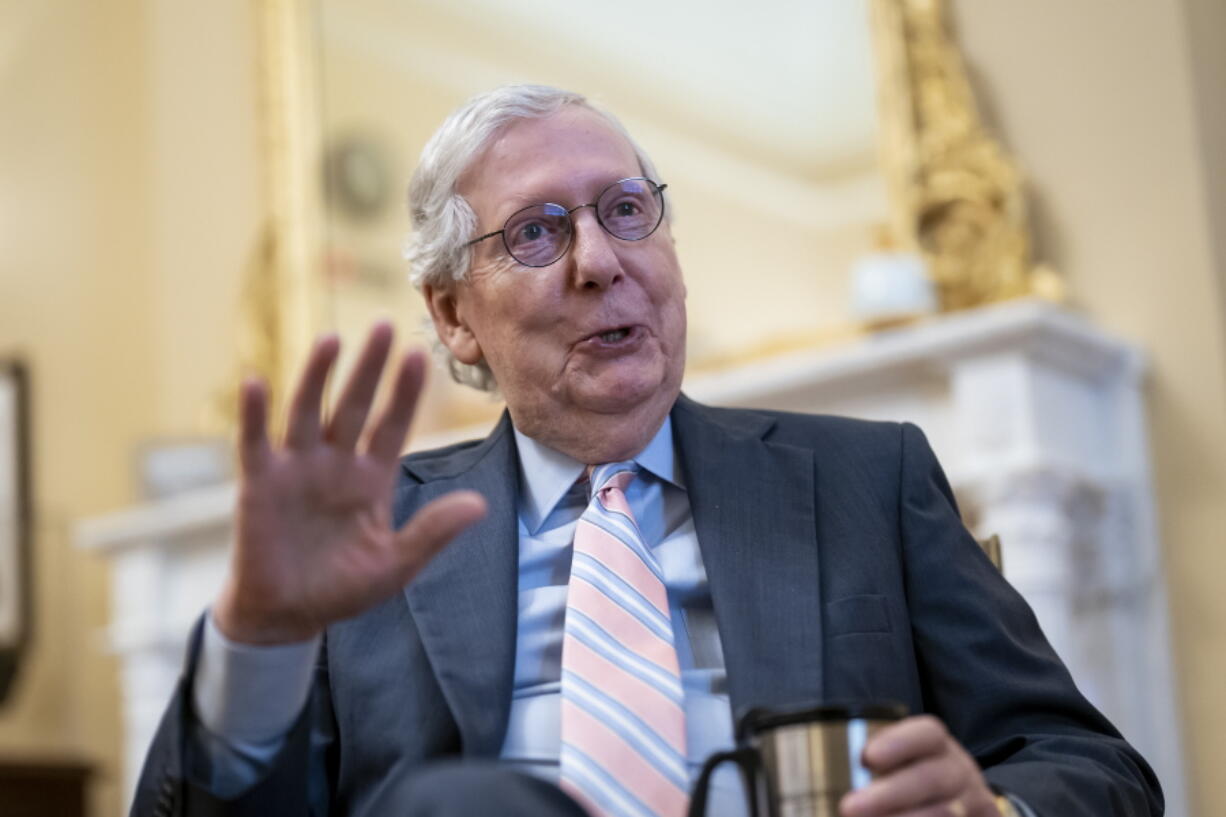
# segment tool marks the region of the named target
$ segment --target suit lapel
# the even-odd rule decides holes
[[[673,411],[673,422],[699,544],[708,579],[725,660],[731,704],[737,714],[752,706],[780,706],[822,697],[822,636],[813,457],[811,450],[763,440],[775,421],[765,414],[711,410],[682,396]],[[405,466],[422,483],[416,507],[455,489],[472,489],[485,495],[490,513],[441,552],[404,592],[437,679],[458,726],[466,755],[496,757],[504,740],[512,690],[518,619],[517,457],[509,420],[507,416],[480,446]]]
[[[764,441],[775,420],[764,414],[712,410],[681,397],[674,410],[673,418],[699,544],[708,579],[726,665],[731,705],[737,715],[752,706],[778,706],[822,698],[822,649],[820,584],[815,506],[813,453],[808,449]]]
[[[516,497],[518,479],[517,460],[510,422],[504,412],[503,420],[484,443],[449,456],[408,463],[407,470],[425,481],[417,507],[452,490],[465,489],[478,491],[488,500],[489,514],[462,534],[439,554],[405,591],[434,672],[457,723],[466,755],[493,757],[499,752],[505,733],[511,699],[517,634],[518,552]]]

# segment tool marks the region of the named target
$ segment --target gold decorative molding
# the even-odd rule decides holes
[[[265,210],[261,229],[244,268],[237,356],[239,376],[217,393],[208,409],[205,425],[212,431],[230,431],[237,425],[238,384],[242,377],[255,375],[265,380],[270,388],[270,426],[278,428],[297,368],[305,358],[314,337],[327,326],[321,243],[323,216],[322,190],[314,169],[318,167],[322,141],[318,113],[314,21],[309,0],[252,0],[251,8],[258,37],[259,117]]]
[[[280,417],[279,408],[284,399],[279,387],[285,370],[282,348],[282,310],[279,297],[275,234],[266,220],[243,269],[240,314],[237,344],[237,370],[226,385],[215,392],[207,407],[203,425],[207,433],[227,434],[237,427],[239,392],[242,379],[248,376],[258,376],[271,385],[272,418]]]
[[[982,124],[962,56],[949,29],[946,0],[871,0],[871,14],[877,67],[881,165],[890,191],[891,228],[900,245],[923,252],[938,290],[942,309],[955,310],[1032,294],[1063,301],[1064,283],[1049,267],[1033,265],[1023,177],[1017,165]]]
[[[326,328],[325,286],[322,268],[323,203],[321,186],[315,170],[319,167],[322,141],[317,99],[318,90],[314,15],[307,0],[253,0],[260,40],[260,116],[263,140],[264,186],[267,205],[266,227],[250,263],[244,295],[244,332],[239,344],[242,369],[263,376],[271,386],[274,408],[288,396],[294,374],[305,358],[314,337]]]

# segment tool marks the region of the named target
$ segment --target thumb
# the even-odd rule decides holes
[[[465,529],[486,515],[487,503],[481,495],[472,491],[456,491],[436,499],[419,509],[406,524],[395,533],[395,544],[402,557],[403,581],[408,582],[419,573],[432,558]]]

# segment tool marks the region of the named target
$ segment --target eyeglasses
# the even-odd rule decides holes
[[[668,184],[659,185],[643,176],[619,180],[605,188],[593,202],[568,209],[562,205],[550,203],[529,206],[514,213],[507,219],[502,230],[485,234],[466,243],[467,247],[501,234],[507,252],[519,263],[531,267],[545,267],[559,260],[568,250],[574,235],[573,213],[585,207],[592,207],[599,225],[610,235],[626,241],[641,241],[656,231],[664,216],[663,192]]]

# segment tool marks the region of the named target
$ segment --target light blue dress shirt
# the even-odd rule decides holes
[[[584,465],[515,431],[520,460],[519,549],[519,611],[512,705],[501,758],[514,768],[557,782],[560,746],[560,683],[562,630],[575,524],[588,502],[586,485],[578,484]],[[706,757],[733,745],[733,729],[722,651],[687,494],[678,463],[669,418],[635,461],[642,469],[626,492],[645,541],[659,560],[668,593],[685,696],[688,756],[692,780]],[[199,723],[192,734],[207,762],[192,775],[221,796],[232,797],[254,783],[271,762],[306,701],[319,640],[267,649],[229,642],[208,618],[192,698]],[[713,817],[740,817],[746,813],[741,784],[734,768],[726,767],[714,777],[709,813]]]
[[[506,762],[526,772],[557,781],[560,746],[560,681],[563,625],[575,526],[589,500],[587,483],[579,483],[586,466],[515,431],[520,461],[518,638],[509,725],[501,756]],[[678,464],[669,418],[665,423],[646,448],[633,459],[641,470],[625,491],[644,540],[659,561],[667,589],[685,698],[687,750],[692,780],[696,777],[703,761],[714,752],[733,747],[733,720],[726,688],[725,665],[688,497]],[[745,814],[743,796],[734,768],[726,767],[716,776],[709,814],[724,817]]]

